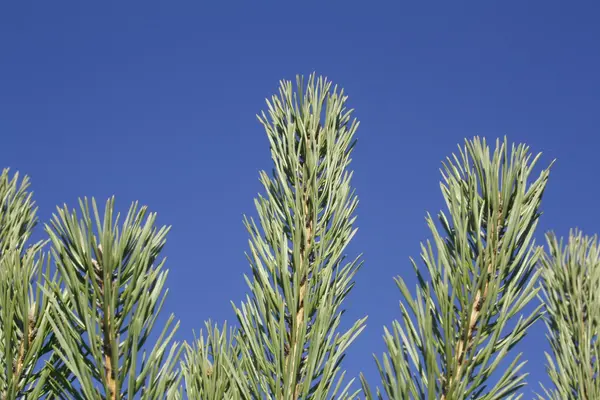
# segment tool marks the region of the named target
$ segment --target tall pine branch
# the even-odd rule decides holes
[[[281,82],[279,94],[267,102],[268,112],[259,116],[269,139],[274,168],[271,176],[262,171],[260,178],[266,193],[255,201],[259,223],[249,217],[245,222],[250,235],[250,250],[248,257],[253,275],[247,278],[251,293],[243,304],[235,308],[240,326],[238,342],[241,350],[242,369],[232,372],[238,384],[240,398],[293,400],[353,397],[340,365],[346,350],[364,327],[365,318],[358,320],[348,330],[340,332],[343,301],[353,287],[353,279],[360,265],[359,260],[346,261],[343,253],[356,231],[354,227],[357,199],[350,185],[352,173],[348,171],[358,122],[352,118],[352,111],[346,108],[347,96],[325,79],[312,75],[305,87],[302,78],[298,78],[296,93],[291,82]]]

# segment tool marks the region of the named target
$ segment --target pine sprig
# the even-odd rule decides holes
[[[48,306],[48,297],[43,295],[41,288],[46,286],[49,267],[42,252],[44,243],[39,242],[26,246],[37,222],[37,208],[29,191],[29,177],[19,180],[19,174],[15,173],[11,178],[6,168],[0,176],[0,397],[4,400],[13,400],[27,398],[38,399],[49,392],[48,379],[51,369],[43,368],[45,364],[56,371],[60,370],[60,364],[51,353],[53,343],[47,316]]]
[[[600,326],[600,243],[597,236],[584,236],[581,231],[574,230],[570,234],[566,245],[553,234],[547,234],[548,250],[542,259],[542,288],[541,295],[546,309],[545,318],[552,354],[546,354],[548,373],[553,384],[553,389],[544,389],[547,398],[559,400],[590,400],[600,398],[600,365],[599,361],[600,345],[598,338]]]
[[[209,321],[206,325],[206,335],[201,330],[200,337],[191,345],[186,344],[185,358],[182,364],[182,372],[185,384],[185,391],[188,399],[217,400],[232,400],[240,398],[237,384],[231,376],[231,371],[239,370],[240,352],[235,340],[236,332],[233,328],[228,330],[226,323],[221,330]]]
[[[252,294],[238,307],[234,306],[240,325],[239,343],[242,354],[242,372],[234,373],[242,399],[317,399],[354,397],[343,383],[344,374],[340,365],[345,351],[364,327],[365,319],[358,320],[347,332],[338,332],[342,311],[342,302],[353,286],[353,278],[360,266],[359,260],[345,261],[343,253],[356,230],[353,226],[357,199],[350,185],[352,173],[347,170],[358,124],[346,107],[347,96],[326,80],[312,75],[305,87],[302,79],[298,78],[296,93],[291,82],[281,82],[279,94],[267,102],[268,112],[259,116],[269,139],[274,167],[271,176],[262,171],[260,179],[267,193],[256,200],[259,223],[248,217],[245,222],[250,235],[250,250],[248,257],[253,275],[246,278]]]
[[[114,198],[106,203],[104,217],[100,216],[96,203],[92,199],[92,210],[86,200],[80,202],[81,218],[66,207],[60,208],[47,229],[53,246],[52,253],[64,285],[64,291],[56,285],[52,286],[53,304],[50,322],[59,342],[56,351],[77,381],[55,382],[61,389],[60,397],[80,399],[162,399],[177,396],[179,378],[174,369],[178,361],[179,351],[177,343],[170,345],[178,324],[173,325],[173,315],[169,318],[154,346],[146,353],[146,342],[154,327],[166,295],[163,288],[167,275],[163,260],[158,262],[159,255],[166,241],[167,227],[155,228],[155,214],[148,214],[146,208],[132,205],[122,225],[118,227],[119,215],[114,216]]]
[[[520,373],[524,364],[518,354],[502,374],[498,367],[539,316],[539,308],[527,316],[522,315],[525,307],[538,291],[535,285],[539,274],[534,269],[542,251],[534,245],[533,235],[539,218],[539,207],[549,173],[546,168],[534,182],[528,182],[539,156],[532,159],[525,145],[513,146],[510,152],[507,143],[498,142],[492,156],[486,141],[475,138],[443,165],[441,189],[449,212],[438,215],[441,230],[429,215],[426,220],[434,238],[422,246],[421,258],[425,266],[425,273],[413,262],[418,281],[414,297],[402,278],[395,279],[404,299],[401,305],[402,322],[395,321],[391,330],[386,329],[384,337],[388,350],[377,364],[382,380],[383,392],[377,391],[377,397],[395,399],[461,400],[469,398],[485,400],[516,398],[527,374]],[[363,386],[369,400],[374,397],[363,378]],[[499,373],[499,377],[494,383],[490,377]]]

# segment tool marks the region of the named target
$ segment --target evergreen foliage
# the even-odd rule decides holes
[[[236,333],[234,329],[227,330],[226,325],[221,329],[207,321],[206,326],[206,337],[200,331],[200,336],[192,345],[186,344],[185,358],[181,364],[185,387],[185,392],[188,399],[209,399],[213,400],[220,399],[237,399],[241,398],[236,382],[231,377],[232,372],[240,371],[240,350],[235,341]]]
[[[351,117],[353,111],[346,108],[347,96],[326,80],[312,75],[306,87],[299,77],[295,94],[291,82],[282,82],[279,93],[268,102],[268,115],[264,112],[259,118],[268,135],[274,167],[272,175],[262,172],[260,177],[266,193],[255,201],[261,227],[252,219],[246,219],[246,225],[251,237],[249,258],[253,277],[247,279],[251,294],[236,311],[240,326],[239,341],[243,357],[243,374],[236,373],[243,398],[266,399],[300,399],[351,398],[355,396],[344,382],[340,364],[348,347],[364,327],[365,319],[358,320],[348,331],[339,332],[343,301],[354,285],[353,279],[360,265],[359,260],[345,261],[344,251],[355,233],[353,214],[357,205],[357,199],[350,185],[352,173],[348,171],[358,122]]]
[[[547,235],[548,251],[542,259],[543,281],[542,297],[546,308],[545,318],[552,355],[546,354],[548,362],[548,373],[555,387],[552,391],[544,389],[547,398],[559,400],[583,400],[600,399],[599,359],[600,347],[598,336],[600,324],[600,244],[597,237],[584,236],[582,232],[576,230],[571,232],[566,245],[552,234]]]
[[[53,344],[50,324],[48,318],[49,302],[40,289],[47,284],[44,272],[48,272],[46,260],[42,252],[44,242],[37,242],[29,246],[27,244],[37,221],[36,213],[37,209],[30,193],[28,176],[20,180],[18,172],[10,177],[9,170],[5,169],[0,176],[0,398],[4,400],[21,399],[25,397],[36,399],[42,397],[49,392],[48,376],[52,369],[43,367],[42,359],[46,357],[46,365],[53,366],[56,371],[61,371],[58,360],[50,356]]]
[[[385,352],[376,362],[382,386],[373,392],[362,375],[362,391],[342,368],[345,353],[365,327],[366,318],[343,322],[344,305],[362,263],[361,258],[347,259],[345,252],[355,233],[357,197],[352,187],[350,165],[358,125],[343,90],[314,74],[308,80],[284,81],[258,118],[267,133],[273,165],[271,173],[259,173],[264,192],[255,201],[258,218],[244,218],[249,237],[247,294],[241,303],[232,303],[237,322],[233,327],[208,322],[194,341],[180,345],[173,340],[179,324],[171,314],[163,324],[158,318],[167,294],[165,261],[161,256],[169,228],[156,226],[156,215],[134,202],[121,223],[112,197],[101,212],[94,201],[79,200],[79,212],[62,206],[44,228],[49,240],[29,244],[37,219],[28,179],[4,170],[0,176],[0,400],[74,399],[89,400],[179,400],[183,398],[205,400],[389,399],[394,400],[489,400],[521,398],[526,375],[521,355],[513,352],[534,322],[544,316],[551,350],[546,366],[553,385],[538,398],[600,400],[598,331],[600,324],[600,242],[573,230],[566,245],[548,233],[546,253],[534,240],[550,166],[533,176],[540,155],[532,156],[527,146],[498,141],[492,150],[484,138],[471,139],[443,164],[441,189],[447,210],[426,219],[432,238],[421,246],[421,263],[411,261],[418,282],[413,293],[402,277],[395,278],[401,294],[400,319],[384,330]],[[533,307],[531,300],[540,297],[543,304]]]
[[[57,379],[60,386],[60,397],[91,400],[99,399],[160,399],[177,395],[179,378],[174,369],[178,361],[179,350],[176,344],[170,344],[178,324],[172,329],[173,315],[169,318],[156,343],[147,354],[144,350],[147,340],[153,329],[164,300],[163,288],[167,275],[159,255],[166,241],[167,227],[155,228],[156,213],[148,214],[145,207],[131,206],[122,225],[118,226],[119,215],[114,216],[114,199],[109,199],[102,217],[93,199],[91,211],[87,201],[80,201],[81,216],[65,207],[58,210],[47,230],[52,243],[52,252],[57,268],[64,283],[64,290],[54,283],[52,287],[52,309],[50,322],[59,344],[54,349],[75,379],[76,385],[65,379]]]
[[[514,146],[509,150],[507,143],[498,142],[492,155],[486,141],[476,138],[443,164],[441,188],[448,210],[439,214],[439,227],[430,215],[426,219],[434,239],[422,245],[421,258],[425,266],[425,275],[413,260],[418,282],[415,296],[411,294],[404,280],[399,276],[396,281],[404,300],[401,304],[402,322],[395,321],[391,331],[386,328],[384,337],[388,350],[381,362],[377,362],[383,385],[383,392],[377,391],[377,398],[404,399],[452,400],[471,398],[485,400],[511,398],[524,383],[523,365],[518,354],[495,383],[489,377],[498,372],[500,364],[539,316],[539,308],[529,315],[522,316],[523,309],[537,294],[536,283],[539,273],[535,268],[542,251],[535,246],[533,237],[539,216],[539,207],[549,174],[546,168],[532,184],[529,179],[539,156],[532,159],[525,145]],[[368,385],[364,382],[367,398],[374,398]]]

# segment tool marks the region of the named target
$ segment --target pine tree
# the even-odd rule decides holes
[[[549,174],[546,168],[533,183],[529,180],[539,155],[532,160],[527,147],[520,145],[509,150],[506,142],[498,143],[492,157],[486,141],[475,138],[443,165],[441,189],[449,212],[438,214],[440,228],[429,215],[426,219],[434,239],[421,246],[421,257],[425,267],[424,273],[413,260],[418,282],[416,294],[412,296],[404,280],[398,276],[396,281],[404,300],[401,304],[402,323],[395,321],[391,332],[386,328],[384,337],[388,350],[381,362],[377,361],[384,392],[377,391],[377,398],[404,399],[455,400],[471,398],[485,400],[515,398],[517,390],[524,385],[523,363],[519,353],[503,371],[498,366],[539,316],[539,307],[526,317],[519,316],[538,291],[536,284],[539,273],[535,268],[542,250],[534,244],[533,236],[538,221],[540,203]],[[374,397],[363,378],[363,384],[368,400]],[[499,377],[496,381],[491,380],[492,375]]]
[[[0,400],[11,400],[26,398],[38,399],[49,392],[48,377],[51,370],[43,365],[54,366],[54,370],[61,371],[59,362],[51,356],[52,344],[52,336],[47,316],[49,308],[48,299],[41,291],[41,287],[46,286],[47,266],[43,252],[43,242],[37,242],[29,246],[27,244],[37,222],[37,208],[28,189],[30,180],[26,177],[19,181],[18,172],[10,178],[9,170],[5,169],[0,176]]]
[[[52,284],[52,305],[50,323],[59,343],[54,349],[67,367],[70,374],[56,377],[57,398],[96,400],[177,398],[179,378],[175,370],[178,360],[179,352],[177,344],[170,344],[178,324],[173,327],[173,315],[169,318],[155,344],[146,353],[147,341],[155,325],[166,295],[163,291],[167,273],[158,257],[166,241],[167,227],[155,228],[156,214],[148,214],[145,207],[140,208],[134,203],[129,210],[122,225],[118,227],[119,215],[114,216],[114,198],[107,202],[102,218],[93,199],[91,211],[87,200],[80,201],[81,216],[65,207],[60,209],[46,229],[51,239],[53,257],[64,284],[64,289]]]
[[[542,296],[546,309],[545,318],[552,354],[546,354],[548,362],[547,370],[554,386],[553,390],[544,389],[547,398],[559,400],[585,400],[600,399],[600,367],[599,363],[600,347],[598,340],[600,325],[600,244],[597,237],[584,236],[580,231],[572,231],[566,245],[552,234],[547,235],[549,252],[542,259]]]

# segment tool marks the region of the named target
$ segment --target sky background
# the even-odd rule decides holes
[[[363,252],[365,263],[347,304],[346,322],[368,314],[368,327],[349,351],[345,365],[353,377],[362,370],[373,385],[379,382],[372,354],[383,352],[382,327],[399,316],[399,293],[392,279],[397,274],[414,283],[409,257],[418,257],[420,241],[430,238],[424,220],[426,212],[437,213],[444,205],[439,188],[439,163],[467,138],[478,134],[492,140],[507,135],[510,142],[526,142],[534,152],[543,152],[542,166],[557,158],[545,197],[538,237],[551,228],[563,236],[574,226],[590,234],[600,231],[598,160],[600,117],[600,31],[598,2],[477,2],[378,4],[374,2],[257,2],[103,2],[64,2],[4,2],[0,7],[0,164],[31,176],[42,222],[48,220],[58,203],[75,207],[79,196],[95,197],[102,202],[114,194],[121,210],[137,199],[159,214],[159,223],[173,225],[166,250],[170,292],[162,320],[172,311],[182,321],[177,340],[190,340],[207,319],[234,321],[230,300],[240,302],[247,290],[242,275],[250,271],[244,255],[248,237],[242,223],[242,214],[254,215],[253,198],[262,190],[257,178],[260,169],[271,169],[267,138],[255,115],[265,108],[264,100],[276,92],[280,79],[294,79],[296,74],[321,73],[345,89],[361,123],[354,159],[355,185],[359,196],[358,233],[348,251],[351,256]],[[543,350],[547,349],[542,324],[535,326],[523,343],[530,383],[525,399],[545,381]]]

